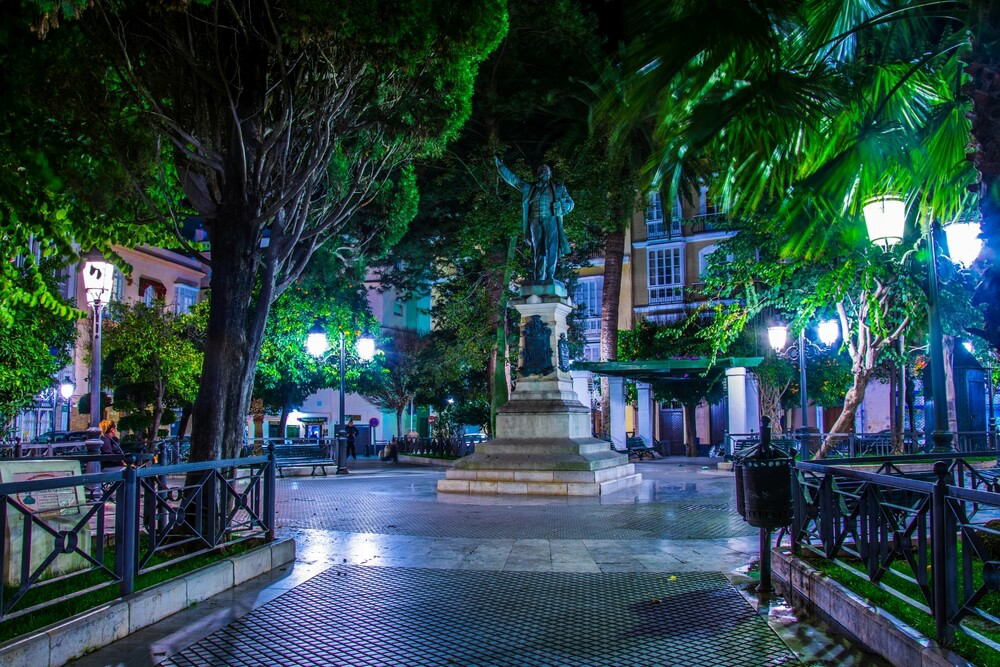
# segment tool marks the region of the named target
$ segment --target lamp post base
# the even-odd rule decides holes
[[[952,433],[945,431],[937,431],[937,430],[931,433],[931,439],[933,444],[931,453],[950,453],[953,451],[952,444]]]

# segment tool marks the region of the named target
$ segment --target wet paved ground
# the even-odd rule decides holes
[[[456,665],[475,666],[498,665],[750,665],[813,664],[876,664],[790,616],[787,609],[756,611],[726,575],[756,557],[756,535],[735,513],[731,474],[659,461],[637,466],[644,477],[642,488],[599,498],[514,498],[437,494],[435,484],[442,470],[359,462],[351,476],[335,478],[290,478],[278,481],[278,533],[297,539],[297,564],[191,608],[78,661],[78,665],[149,665],[165,660],[171,665]]]

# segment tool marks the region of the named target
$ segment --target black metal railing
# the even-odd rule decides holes
[[[949,643],[960,624],[965,633],[996,648],[996,642],[964,622],[973,617],[1000,630],[1000,621],[995,613],[1000,580],[999,524],[989,522],[1000,519],[1000,495],[997,491],[997,469],[979,470],[956,454],[948,455],[935,454],[905,457],[885,457],[876,473],[842,467],[854,463],[873,463],[871,458],[827,462],[796,462],[793,477],[794,517],[790,535],[793,552],[832,561],[845,570],[933,617],[938,641]],[[994,612],[983,607],[988,602]]]
[[[807,449],[811,458],[828,439],[832,440],[832,447],[826,458],[848,458],[889,456],[900,450],[899,455],[913,455],[930,449],[924,433],[907,431],[898,436],[898,443],[891,432],[863,433],[830,433],[815,431],[803,431],[798,429],[785,435],[784,440],[794,440],[801,456],[803,449]],[[952,452],[970,455],[994,455],[998,452],[993,433],[985,431],[962,431],[952,433]],[[740,451],[757,443],[759,439],[759,433],[726,433],[723,454],[731,457],[739,455]]]
[[[273,451],[263,456],[166,466],[137,467],[133,457],[127,454],[123,470],[0,484],[0,561],[7,564],[0,593],[0,620],[10,619],[116,584],[122,596],[134,592],[137,576],[250,539],[274,539],[275,463]],[[46,595],[44,588],[67,583],[56,597]]]

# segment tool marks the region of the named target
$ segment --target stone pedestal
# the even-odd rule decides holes
[[[510,301],[521,315],[521,360],[516,387],[508,403],[498,410],[495,440],[477,445],[475,453],[457,461],[438,484],[438,491],[489,494],[530,494],[594,496],[613,492],[639,484],[641,480],[626,454],[613,451],[607,442],[591,437],[590,409],[579,402],[568,367],[567,330],[566,318],[572,306],[561,283],[528,283],[521,288],[521,297]]]

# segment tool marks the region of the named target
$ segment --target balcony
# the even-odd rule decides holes
[[[731,227],[727,216],[723,213],[712,213],[697,215],[684,222],[688,236],[689,235],[715,231],[729,231]]]
[[[586,317],[583,321],[583,329],[585,334],[595,332],[599,332],[601,328],[601,321],[600,317]]]
[[[655,305],[679,303],[684,301],[683,285],[674,285],[672,286],[650,287],[648,289],[649,305]]]
[[[679,219],[675,219],[665,222],[663,219],[653,220],[646,219],[646,225],[647,239],[652,240],[666,238],[680,238],[682,234],[681,224]]]

